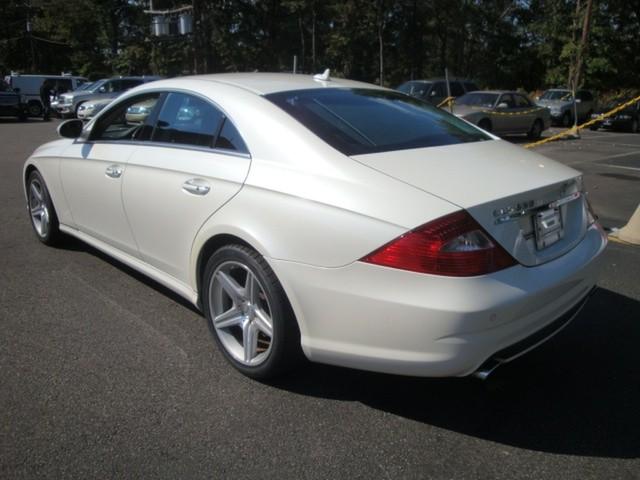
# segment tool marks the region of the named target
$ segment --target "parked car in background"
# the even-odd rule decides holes
[[[304,356],[318,362],[397,374],[427,376],[485,376],[498,365],[518,357],[563,329],[578,314],[596,283],[607,238],[590,211],[580,171],[494,137],[471,124],[408,95],[374,85],[329,77],[328,71],[319,79],[301,74],[219,74],[164,80],[135,88],[115,100],[87,124],[73,118],[57,127],[62,138],[38,148],[26,161],[22,177],[28,216],[39,241],[51,245],[67,232],[161,283],[204,310],[214,339],[226,359],[243,374],[263,380],[297,365]],[[152,112],[143,119],[130,117],[142,107]]]
[[[60,98],[60,100],[56,107],[58,114],[63,117],[77,117],[80,106],[84,103],[90,101],[106,99],[113,99],[125,91],[142,84],[156,80],[160,78],[156,76],[143,76],[141,77],[119,77],[107,79],[103,79],[96,82],[89,88],[85,90],[79,90],[64,94]]]
[[[20,94],[24,96],[27,103],[30,116],[35,117],[42,115],[43,111],[43,106],[40,97],[40,89],[45,80],[49,80],[52,86],[52,91],[55,97],[59,97],[61,94],[75,90],[88,81],[85,77],[69,75],[25,75],[13,73],[4,78],[7,82],[14,90],[19,89]]]
[[[550,127],[550,114],[546,108],[536,106],[525,94],[513,91],[478,91],[468,93],[455,100],[453,107],[453,114],[477,125],[484,130],[500,135],[511,134],[526,134],[532,139],[538,139],[542,132]]]
[[[618,112],[614,115],[596,123],[590,127],[592,131],[601,128],[630,131],[632,133],[638,133],[640,126],[640,101],[633,104]],[[600,114],[608,112],[625,103],[631,100],[631,97],[620,97],[606,103],[603,107],[598,109],[591,115],[592,119],[597,118]]]
[[[572,91],[568,89],[548,89],[536,101],[536,105],[549,108],[553,123],[568,127],[574,123],[574,104]],[[578,90],[576,93],[576,106],[578,114],[578,121],[580,122],[591,117],[595,107],[594,95],[589,90]]]
[[[441,104],[448,96],[446,79],[428,79],[426,80],[412,80],[404,83],[397,87],[397,90],[424,100],[436,106]],[[449,84],[451,96],[456,98],[470,91],[478,90],[477,85],[473,82],[468,80],[450,79]]]
[[[22,121],[26,120],[28,112],[24,97],[20,93],[15,91],[3,81],[0,79],[0,116],[6,116],[15,117]]]
[[[86,121],[90,120],[106,106],[114,100],[110,98],[104,99],[92,100],[82,103],[77,110],[77,118]]]

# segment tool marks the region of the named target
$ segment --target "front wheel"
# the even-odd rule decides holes
[[[59,229],[59,224],[56,212],[44,180],[38,171],[34,170],[29,176],[27,183],[27,192],[29,213],[32,227],[38,239],[43,243],[47,245],[53,245],[59,243],[62,234]]]
[[[296,365],[296,358],[301,358],[300,336],[296,320],[285,293],[274,273],[262,256],[244,245],[227,245],[216,251],[208,260],[203,279],[203,306],[212,333],[225,358],[240,372],[254,379],[265,379],[277,376]]]
[[[638,133],[639,129],[639,123],[638,119],[633,119],[632,121],[631,128],[630,126],[631,133]]]
[[[572,119],[571,120],[571,115],[569,112],[565,112],[562,117],[561,123],[563,127],[567,128],[571,125]]]

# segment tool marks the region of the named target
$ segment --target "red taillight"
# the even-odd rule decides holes
[[[459,211],[437,219],[401,236],[361,259],[361,261],[378,265],[424,273],[439,275],[461,277],[483,275],[515,265],[516,261],[502,248],[493,241],[489,235],[466,211]]]

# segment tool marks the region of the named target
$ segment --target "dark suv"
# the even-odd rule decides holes
[[[19,91],[15,91],[8,86],[0,79],[0,116],[7,116],[16,117],[22,121],[26,120],[28,113],[27,106],[23,101],[22,97],[19,93]]]
[[[447,97],[447,87],[446,80],[442,79],[428,79],[426,80],[412,80],[404,83],[397,87],[397,90],[422,99],[434,105],[438,105],[444,101]],[[463,95],[468,92],[478,90],[477,85],[473,81],[457,79],[450,79],[449,84],[451,96],[456,98]]]

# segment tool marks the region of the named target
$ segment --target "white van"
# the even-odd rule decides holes
[[[23,95],[27,104],[30,116],[40,116],[43,112],[43,107],[40,98],[40,89],[45,80],[50,80],[52,84],[52,89],[55,93],[55,96],[77,89],[79,86],[88,81],[88,79],[84,77],[65,74],[61,75],[24,75],[13,72],[5,77],[5,81],[15,90],[19,89],[19,93]]]

